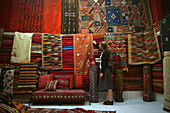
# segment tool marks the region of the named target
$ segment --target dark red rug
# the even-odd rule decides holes
[[[92,110],[86,110],[82,108],[68,109],[61,109],[47,108],[32,108],[28,109],[29,110],[25,113],[116,113],[116,111],[106,111]]]

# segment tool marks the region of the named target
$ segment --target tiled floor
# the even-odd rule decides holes
[[[168,113],[164,111],[163,110],[163,104],[158,102],[145,102],[141,99],[132,99],[130,100],[125,100],[125,101],[120,103],[116,102],[115,101],[114,105],[103,105],[102,102],[96,103],[91,103],[91,105],[89,105],[88,101],[87,103],[86,101],[84,105],[68,105],[70,106],[64,105],[61,106],[57,105],[51,105],[53,106],[45,105],[41,106],[37,105],[32,105],[31,108],[48,108],[65,109],[69,109],[78,108],[76,107],[82,108],[86,110],[100,110],[111,111],[116,110],[116,113]]]

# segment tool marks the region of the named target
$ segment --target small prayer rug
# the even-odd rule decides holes
[[[135,33],[133,34],[129,34],[128,37],[128,55],[129,60],[128,60],[130,65],[134,65],[147,64],[153,64],[161,60],[161,55],[158,41],[157,36],[155,30],[150,31],[152,32],[148,32],[144,34],[145,35]]]
[[[42,67],[45,69],[56,69],[61,68],[63,67],[62,62],[62,40],[60,35],[59,35],[43,34],[42,41]]]
[[[64,34],[74,34],[78,33],[78,0],[62,0],[62,18],[61,33]]]
[[[90,56],[93,55],[93,38],[91,34],[86,35],[78,34],[74,34],[73,41],[74,59],[74,71],[75,75],[84,75],[89,74],[89,68],[90,60]]]

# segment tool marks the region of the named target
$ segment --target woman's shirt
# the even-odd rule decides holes
[[[104,73],[105,69],[108,68],[109,55],[108,50],[107,50],[103,51],[103,53],[101,55],[101,60],[100,58],[101,62],[101,73]]]

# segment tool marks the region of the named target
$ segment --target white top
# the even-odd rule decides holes
[[[100,65],[99,66],[101,70],[101,60],[103,53],[103,51],[100,56]]]

